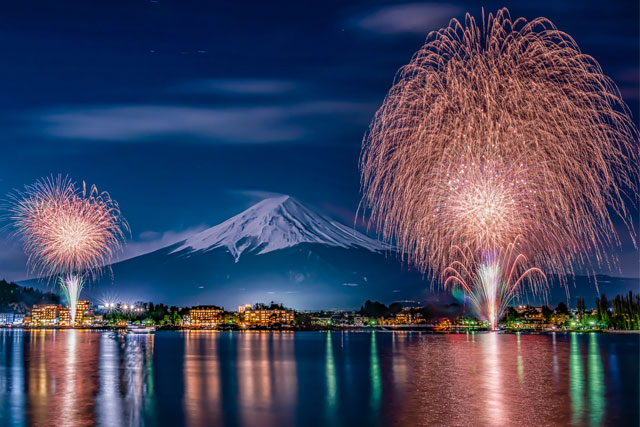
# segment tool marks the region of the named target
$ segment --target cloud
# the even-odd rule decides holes
[[[233,94],[240,95],[279,95],[301,89],[303,85],[293,80],[279,79],[253,78],[218,78],[216,79],[203,79],[193,80],[182,83],[177,86],[178,91],[189,93]]]
[[[263,190],[243,189],[236,189],[227,191],[233,195],[249,198],[251,203],[254,204],[265,199],[284,196],[284,194],[280,193],[267,191]]]
[[[333,125],[345,121],[367,124],[373,109],[369,104],[354,102],[329,100],[281,105],[272,105],[237,107],[204,107],[185,105],[126,105],[82,107],[50,110],[42,112],[31,118],[35,123],[35,130],[45,136],[56,138],[118,142],[141,141],[170,137],[184,137],[220,143],[261,143],[294,141],[324,133],[329,132],[327,122]]]
[[[409,3],[379,8],[368,12],[351,20],[352,26],[363,31],[383,35],[406,34],[413,34],[426,36],[428,32],[446,26],[451,18],[461,15],[464,11],[458,6],[450,4],[422,3]]]
[[[351,287],[357,287],[360,285],[353,283],[343,283],[342,286]]]
[[[179,231],[166,231],[162,232],[152,231],[145,231],[140,233],[136,239],[129,242],[125,248],[122,254],[118,257],[118,261],[129,259],[141,255],[146,254],[181,241],[192,235],[200,232],[208,228],[205,224]]]

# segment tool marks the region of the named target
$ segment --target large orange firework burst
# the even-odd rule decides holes
[[[605,76],[595,59],[582,53],[573,39],[544,18],[512,20],[506,8],[477,22],[468,13],[463,23],[453,19],[447,27],[429,34],[426,43],[398,73],[394,84],[377,113],[364,140],[360,163],[364,206],[371,209],[371,219],[385,240],[395,241],[402,254],[421,269],[445,281],[452,262],[460,259],[451,248],[461,248],[476,259],[471,264],[480,266],[491,251],[505,252],[511,243],[535,265],[550,273],[571,274],[575,266],[612,261],[603,248],[620,244],[610,213],[625,221],[635,245],[635,233],[626,203],[637,201],[638,156],[637,130],[615,84]]]
[[[107,192],[99,192],[94,185],[88,189],[84,183],[80,190],[69,177],[58,176],[42,179],[31,185],[25,186],[25,191],[10,195],[9,219],[13,222],[16,235],[22,240],[31,270],[37,274],[51,276],[70,274],[98,274],[101,270],[123,246],[128,225],[122,217],[117,203],[111,199]]]

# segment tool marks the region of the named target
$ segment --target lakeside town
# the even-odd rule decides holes
[[[202,305],[190,307],[180,307],[148,302],[106,302],[95,304],[87,300],[78,300],[74,322],[69,307],[61,303],[58,296],[0,281],[0,295],[3,299],[0,314],[0,327],[40,328],[126,328],[133,331],[149,332],[158,329],[196,329],[241,330],[261,329],[274,330],[318,330],[347,328],[420,329],[446,332],[460,330],[482,330],[490,328],[488,323],[466,312],[465,308],[454,303],[444,307],[424,306],[415,301],[394,302],[388,306],[379,302],[366,301],[359,310],[299,311],[274,302],[268,304],[260,303],[242,305],[233,311],[214,305]],[[640,295],[630,292],[626,295],[619,295],[610,301],[603,295],[597,298],[594,307],[588,307],[583,298],[577,296],[575,308],[570,308],[562,301],[554,307],[522,305],[508,307],[499,324],[500,330],[527,331],[579,331],[640,330]],[[23,301],[35,299],[39,302],[28,306]]]

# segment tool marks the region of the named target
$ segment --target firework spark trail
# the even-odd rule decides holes
[[[80,276],[73,274],[68,274],[59,278],[59,283],[66,297],[69,302],[70,308],[70,313],[71,323],[73,324],[75,321],[77,309],[77,303],[79,299],[80,294],[84,285],[84,279]]]
[[[604,74],[595,59],[582,53],[573,39],[544,18],[512,20],[506,8],[477,22],[468,13],[463,24],[453,19],[447,27],[429,34],[426,44],[413,56],[409,64],[400,69],[393,86],[376,114],[364,141],[360,160],[363,207],[370,208],[372,223],[386,241],[394,241],[404,257],[438,280],[452,261],[451,248],[460,247],[473,254],[475,267],[486,252],[505,250],[511,243],[535,265],[550,273],[572,274],[574,266],[591,266],[614,261],[602,249],[620,244],[610,211],[623,220],[635,245],[635,233],[626,203],[636,204],[638,191],[638,132],[615,84]]]
[[[544,294],[546,290],[546,276],[542,270],[536,267],[529,267],[527,257],[517,251],[518,241],[517,240],[500,251],[496,250],[489,251],[482,254],[476,254],[459,247],[453,247],[450,254],[452,261],[443,273],[446,278],[444,286],[459,286],[468,296],[476,309],[486,317],[493,329],[506,310],[508,302],[522,293],[525,281],[534,292]]]
[[[31,271],[37,275],[52,278],[59,276],[73,312],[86,277],[96,278],[117,252],[122,249],[128,225],[122,217],[117,203],[105,192],[99,192],[94,185],[87,190],[84,182],[81,190],[67,177],[60,176],[41,179],[31,185],[26,185],[24,192],[17,192],[9,196],[9,219],[13,222],[15,235],[21,239],[28,257],[28,265]]]

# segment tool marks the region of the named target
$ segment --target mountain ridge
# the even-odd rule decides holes
[[[330,218],[316,212],[307,207],[289,195],[266,198],[242,212],[213,227],[200,232],[182,241],[171,253],[187,251],[187,254],[199,251],[207,251],[221,247],[227,248],[237,262],[244,252],[254,252],[261,254],[294,246],[301,243],[315,243],[346,248],[351,247],[360,247],[376,252],[382,252],[390,246],[375,240]]]

